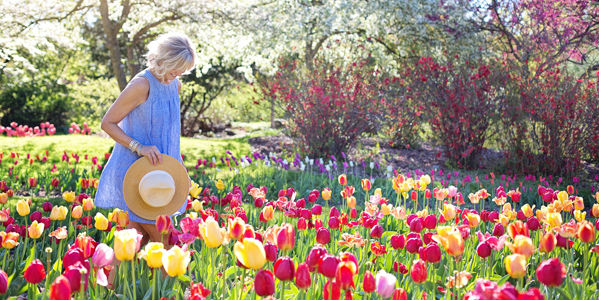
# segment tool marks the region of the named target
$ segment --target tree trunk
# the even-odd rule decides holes
[[[106,45],[109,50],[111,61],[112,68],[116,79],[117,79],[118,84],[121,91],[126,87],[127,81],[125,72],[124,67],[121,63],[121,54],[120,49],[117,38],[118,32],[110,19],[108,5],[107,0],[100,0],[100,11],[103,27],[105,35],[105,39]]]

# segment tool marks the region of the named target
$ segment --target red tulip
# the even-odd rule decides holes
[[[171,220],[169,216],[165,215],[160,215],[156,220],[156,227],[157,231],[164,235],[165,234],[167,234],[171,226]]]
[[[339,300],[341,295],[341,292],[339,284],[335,281],[334,280],[331,284],[331,280],[328,280],[325,285],[323,289],[323,299],[326,300]]]
[[[335,282],[339,284],[340,288],[345,290],[350,288],[355,288],[354,279],[355,274],[356,276],[357,270],[357,266],[354,262],[348,261],[340,262],[337,267],[335,274]]]
[[[266,256],[266,259],[271,262],[273,262],[276,260],[277,256],[277,251],[278,251],[276,246],[272,244],[267,242],[268,243],[264,244],[264,248]]]
[[[434,263],[440,262],[441,258],[441,251],[439,246],[435,243],[432,243],[425,247],[420,248],[419,254],[421,251],[424,256],[424,258],[420,257],[427,262]]]
[[[583,242],[585,243],[589,243],[594,241],[595,239],[595,232],[593,226],[590,222],[586,221],[587,222],[582,222],[579,226],[577,233],[578,238]]]
[[[345,174],[341,174],[340,176],[339,174],[338,180],[339,184],[345,186],[347,183],[347,176]]]
[[[404,235],[393,235],[390,240],[391,244],[391,246],[395,249],[403,249],[405,246],[406,240]]]
[[[426,264],[423,260],[419,259],[418,259],[414,261],[410,274],[412,279],[415,283],[421,283],[427,280],[427,268]]]
[[[424,222],[423,223],[424,227],[431,230],[436,228],[437,224],[437,220],[436,215],[432,214],[424,218]]]
[[[46,275],[44,267],[42,263],[39,259],[35,259],[26,269],[24,275],[25,278],[27,282],[34,284],[36,284],[44,280]]]
[[[491,255],[491,250],[492,250],[488,243],[484,242],[479,244],[476,250],[477,251],[477,255],[482,258],[485,258]]]
[[[275,290],[275,284],[273,275],[270,270],[260,270],[256,275],[254,281],[254,287],[256,294],[262,297],[273,295]]]
[[[417,253],[419,249],[422,245],[422,240],[419,238],[409,238],[406,243],[406,250],[410,253]]]
[[[277,278],[282,281],[288,281],[293,280],[295,272],[295,268],[293,260],[289,257],[285,256],[280,258],[275,262],[274,267],[274,273]]]
[[[31,213],[29,217],[32,222],[35,221],[37,221],[39,223],[41,222],[42,214],[40,211],[33,211],[35,212]]]
[[[284,224],[279,230],[277,234],[277,246],[279,250],[285,251],[293,249],[295,242],[295,232],[294,227],[290,224]]]
[[[382,236],[383,230],[382,226],[378,224],[374,225],[376,226],[373,226],[370,232],[370,236],[374,239],[378,239]]]
[[[71,288],[69,281],[65,276],[61,275],[55,279],[50,288],[50,299],[53,300],[70,300],[72,291]]]
[[[47,201],[42,204],[42,209],[46,212],[51,212],[53,207],[53,204],[51,202]]]
[[[319,268],[320,262],[323,256],[327,253],[326,249],[318,245],[312,248],[309,253],[306,259],[306,264],[307,262],[309,269],[310,267],[310,272],[314,272],[315,271]]]
[[[365,273],[363,280],[363,284],[362,284],[364,292],[369,293],[371,293],[375,291],[376,287],[376,283],[375,279],[373,275],[370,271],[367,270]]]
[[[316,240],[319,244],[324,245],[328,244],[330,241],[330,233],[328,229],[323,227],[323,228],[318,229],[316,236]]]
[[[75,247],[74,248],[70,248],[66,253],[63,258],[63,267],[66,269],[70,266],[75,264],[79,262],[79,263],[83,263],[85,259],[83,255],[83,251],[79,248]]]
[[[296,271],[295,278],[296,286],[300,289],[306,289],[310,287],[311,283],[311,279],[310,272],[308,264],[304,262],[299,264]]]
[[[312,207],[311,211],[313,215],[321,215],[322,213],[322,206],[321,206],[317,204]]]
[[[8,275],[2,270],[0,270],[0,294],[5,294],[7,291],[9,283],[8,282]]]
[[[319,273],[320,273],[325,276],[331,278],[335,277],[335,273],[338,265],[340,261],[336,256],[329,254],[325,254],[321,259],[318,267]]]
[[[504,226],[500,223],[496,223],[493,229],[493,235],[497,237],[498,237],[502,236],[505,232],[505,230]]]
[[[297,226],[298,230],[302,231],[307,229],[308,225],[305,218],[300,217],[297,222]]]
[[[536,271],[537,279],[545,285],[550,286],[560,286],[563,282],[566,275],[566,269],[564,264],[560,262],[559,258],[553,258],[544,261],[539,265]]]
[[[392,300],[407,300],[407,295],[406,291],[402,288],[396,288],[394,292],[392,298]]]
[[[333,216],[329,218],[328,223],[329,228],[334,229],[339,229],[340,223],[339,218],[334,216]]]
[[[82,276],[84,276],[85,280],[84,290],[87,290],[88,282],[89,278],[88,269],[85,268],[82,263],[77,263],[72,265],[67,268],[63,274],[69,281],[70,285],[71,291],[76,292],[80,291],[82,287],[81,286]]]

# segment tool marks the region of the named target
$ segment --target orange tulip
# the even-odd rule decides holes
[[[480,216],[477,214],[472,213],[468,213],[466,216],[468,221],[468,224],[470,228],[473,228],[478,226],[480,222]]]
[[[347,198],[347,204],[349,208],[355,208],[357,204],[356,198],[353,196]]]
[[[322,192],[322,196],[323,200],[327,201],[330,200],[332,192],[329,188],[324,188]]]
[[[542,237],[539,243],[539,249],[541,252],[548,253],[552,251],[555,247],[557,243],[557,240],[555,236],[552,232],[546,232]]]
[[[449,255],[453,256],[457,256],[461,255],[464,251],[465,244],[461,234],[459,230],[453,227],[446,226],[438,227],[438,234],[433,236],[432,239],[441,244]]]
[[[593,226],[590,222],[586,221],[586,222],[581,223],[578,228],[577,236],[582,242],[587,243],[594,242],[595,238],[595,232]]]
[[[361,185],[364,191],[369,191],[371,188],[371,183],[369,179],[362,179],[361,181]]]
[[[271,220],[273,218],[274,210],[272,206],[271,205],[267,205],[262,209],[262,213],[261,213],[264,219],[267,221]]]
[[[345,174],[341,174],[340,176],[339,174],[338,180],[339,184],[345,186],[347,183],[347,176]]]
[[[506,244],[510,249],[513,253],[515,253],[523,255],[527,258],[531,256],[535,252],[535,248],[531,239],[528,237],[521,235],[517,235],[514,239],[514,243],[506,242]]]
[[[228,233],[230,238],[234,240],[238,240],[242,238],[243,236],[244,231],[245,227],[245,223],[242,218],[236,217],[234,220],[228,223]]]
[[[509,224],[507,229],[510,236],[513,240],[517,235],[522,235],[527,237],[529,236],[529,232],[528,228],[526,224],[520,221],[516,221],[514,222]]]
[[[443,204],[443,208],[441,211],[445,219],[445,220],[450,221],[454,220],[457,214],[455,206],[451,204],[444,202]]]
[[[2,247],[6,248],[7,249],[11,249],[19,245],[18,241],[19,235],[19,234],[15,232],[11,232],[7,233],[3,231],[0,234],[1,239],[2,243]]]

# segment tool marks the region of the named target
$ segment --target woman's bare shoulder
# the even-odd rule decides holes
[[[131,80],[125,89],[121,94],[127,94],[129,99],[133,99],[138,105],[146,101],[149,95],[150,85],[149,80],[142,76],[138,76]]]

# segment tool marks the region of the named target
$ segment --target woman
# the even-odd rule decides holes
[[[155,165],[161,162],[161,153],[167,154],[181,161],[180,144],[180,96],[181,84],[177,77],[193,69],[196,61],[195,49],[187,36],[179,34],[165,34],[149,44],[149,50],[147,54],[147,68],[134,77],[112,105],[103,118],[101,127],[116,143],[112,153],[101,175],[95,201],[97,206],[103,208],[119,208],[129,213],[129,227],[137,229],[144,237],[143,244],[149,240],[160,243],[161,237],[155,226],[155,221],[141,218],[128,209],[123,196],[122,186],[125,174],[132,163],[142,156]],[[182,213],[185,209],[185,204],[176,214]]]

